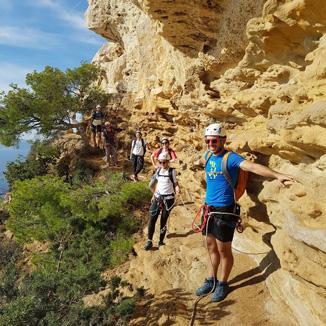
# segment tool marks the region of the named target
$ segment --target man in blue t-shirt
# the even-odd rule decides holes
[[[235,215],[236,210],[234,190],[222,172],[222,159],[226,152],[224,148],[226,140],[226,135],[223,126],[219,123],[215,123],[208,126],[205,131],[205,141],[208,146],[208,150],[199,163],[205,166],[206,182],[206,196],[205,201],[206,207],[211,214],[207,224],[202,233],[207,236],[207,246],[209,254],[208,267],[209,276],[205,280],[203,286],[196,290],[196,295],[200,296],[208,294],[212,292],[212,301],[217,302],[221,301],[226,297],[229,292],[229,287],[227,281],[233,266],[232,243],[234,232],[238,219]],[[252,172],[261,176],[276,179],[284,186],[286,181],[295,181],[292,176],[280,173],[262,165],[248,161],[238,154],[231,152],[228,157],[227,162],[227,170],[234,185],[238,175],[239,169]],[[220,280],[218,282],[216,275],[221,262]]]

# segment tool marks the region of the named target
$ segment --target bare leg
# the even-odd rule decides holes
[[[220,262],[220,256],[218,248],[215,237],[208,233],[207,237],[206,242],[207,240],[207,246],[209,254],[208,259],[208,266],[209,276],[215,278],[217,274],[218,269]]]
[[[109,146],[107,145],[105,145],[105,150],[106,162],[108,165],[110,161],[110,157]]]
[[[217,245],[219,254],[221,259],[221,281],[223,282],[227,282],[229,276],[233,266],[234,258],[233,260],[232,247],[232,242],[226,242],[224,243],[218,240],[216,240]]]
[[[93,143],[94,147],[97,147],[96,138],[96,133],[93,132],[92,134],[93,138]]]
[[[97,143],[98,147],[101,147],[102,143],[101,132],[97,132]]]

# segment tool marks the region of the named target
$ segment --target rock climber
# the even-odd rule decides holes
[[[175,162],[177,158],[176,154],[174,150],[170,148],[170,142],[168,138],[164,137],[161,140],[161,147],[155,151],[151,154],[151,161],[155,169],[161,166],[160,165],[158,161],[158,159],[159,155],[163,152],[164,153],[168,153],[171,159],[170,158],[170,163],[171,163]]]
[[[105,160],[108,165],[118,166],[117,161],[117,147],[116,132],[113,127],[111,123],[107,121],[104,125],[103,131],[103,135],[105,143]]]
[[[101,134],[102,130],[102,126],[104,117],[104,113],[101,110],[101,105],[98,104],[96,107],[95,111],[92,112],[91,120],[91,129],[93,137],[93,141],[94,147],[98,147],[101,145],[102,141]]]

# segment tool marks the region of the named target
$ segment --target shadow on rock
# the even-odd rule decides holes
[[[264,282],[270,275],[280,268],[280,263],[279,259],[275,253],[272,246],[270,241],[272,236],[276,231],[276,229],[272,232],[266,233],[263,237],[263,242],[267,244],[271,249],[267,254],[262,260],[258,266],[243,273],[235,277],[229,281],[229,284],[233,284],[242,281],[245,281],[241,283],[230,287],[232,292],[233,291],[239,288]]]
[[[171,233],[166,236],[168,239],[173,238],[184,238],[195,233],[193,230],[189,230],[188,232],[184,233]]]
[[[227,307],[232,305],[237,301],[233,300],[224,300],[223,302],[219,303],[213,303],[209,301],[208,303],[198,304],[198,306],[196,310],[195,323],[197,325],[216,325],[216,322],[231,314],[232,313],[224,309],[228,308]],[[210,301],[210,297],[208,297],[209,299]]]
[[[189,307],[190,306],[189,301],[191,301],[191,293],[184,291],[178,288],[166,291],[159,295],[154,297],[153,295],[147,295],[142,299],[140,304],[137,304],[136,310],[134,314],[133,319],[138,318],[145,318],[141,321],[137,321],[137,325],[162,325],[167,326],[176,324],[176,317],[184,319],[189,319],[191,313]]]

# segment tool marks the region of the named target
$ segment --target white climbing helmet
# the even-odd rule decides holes
[[[97,106],[96,104],[96,109],[101,109],[101,105],[99,103]]]
[[[168,152],[161,152],[158,157],[158,161],[169,161],[171,158]]]
[[[221,123],[212,123],[214,124],[210,124],[205,130],[205,136],[218,136],[225,137],[226,135],[225,131]]]

